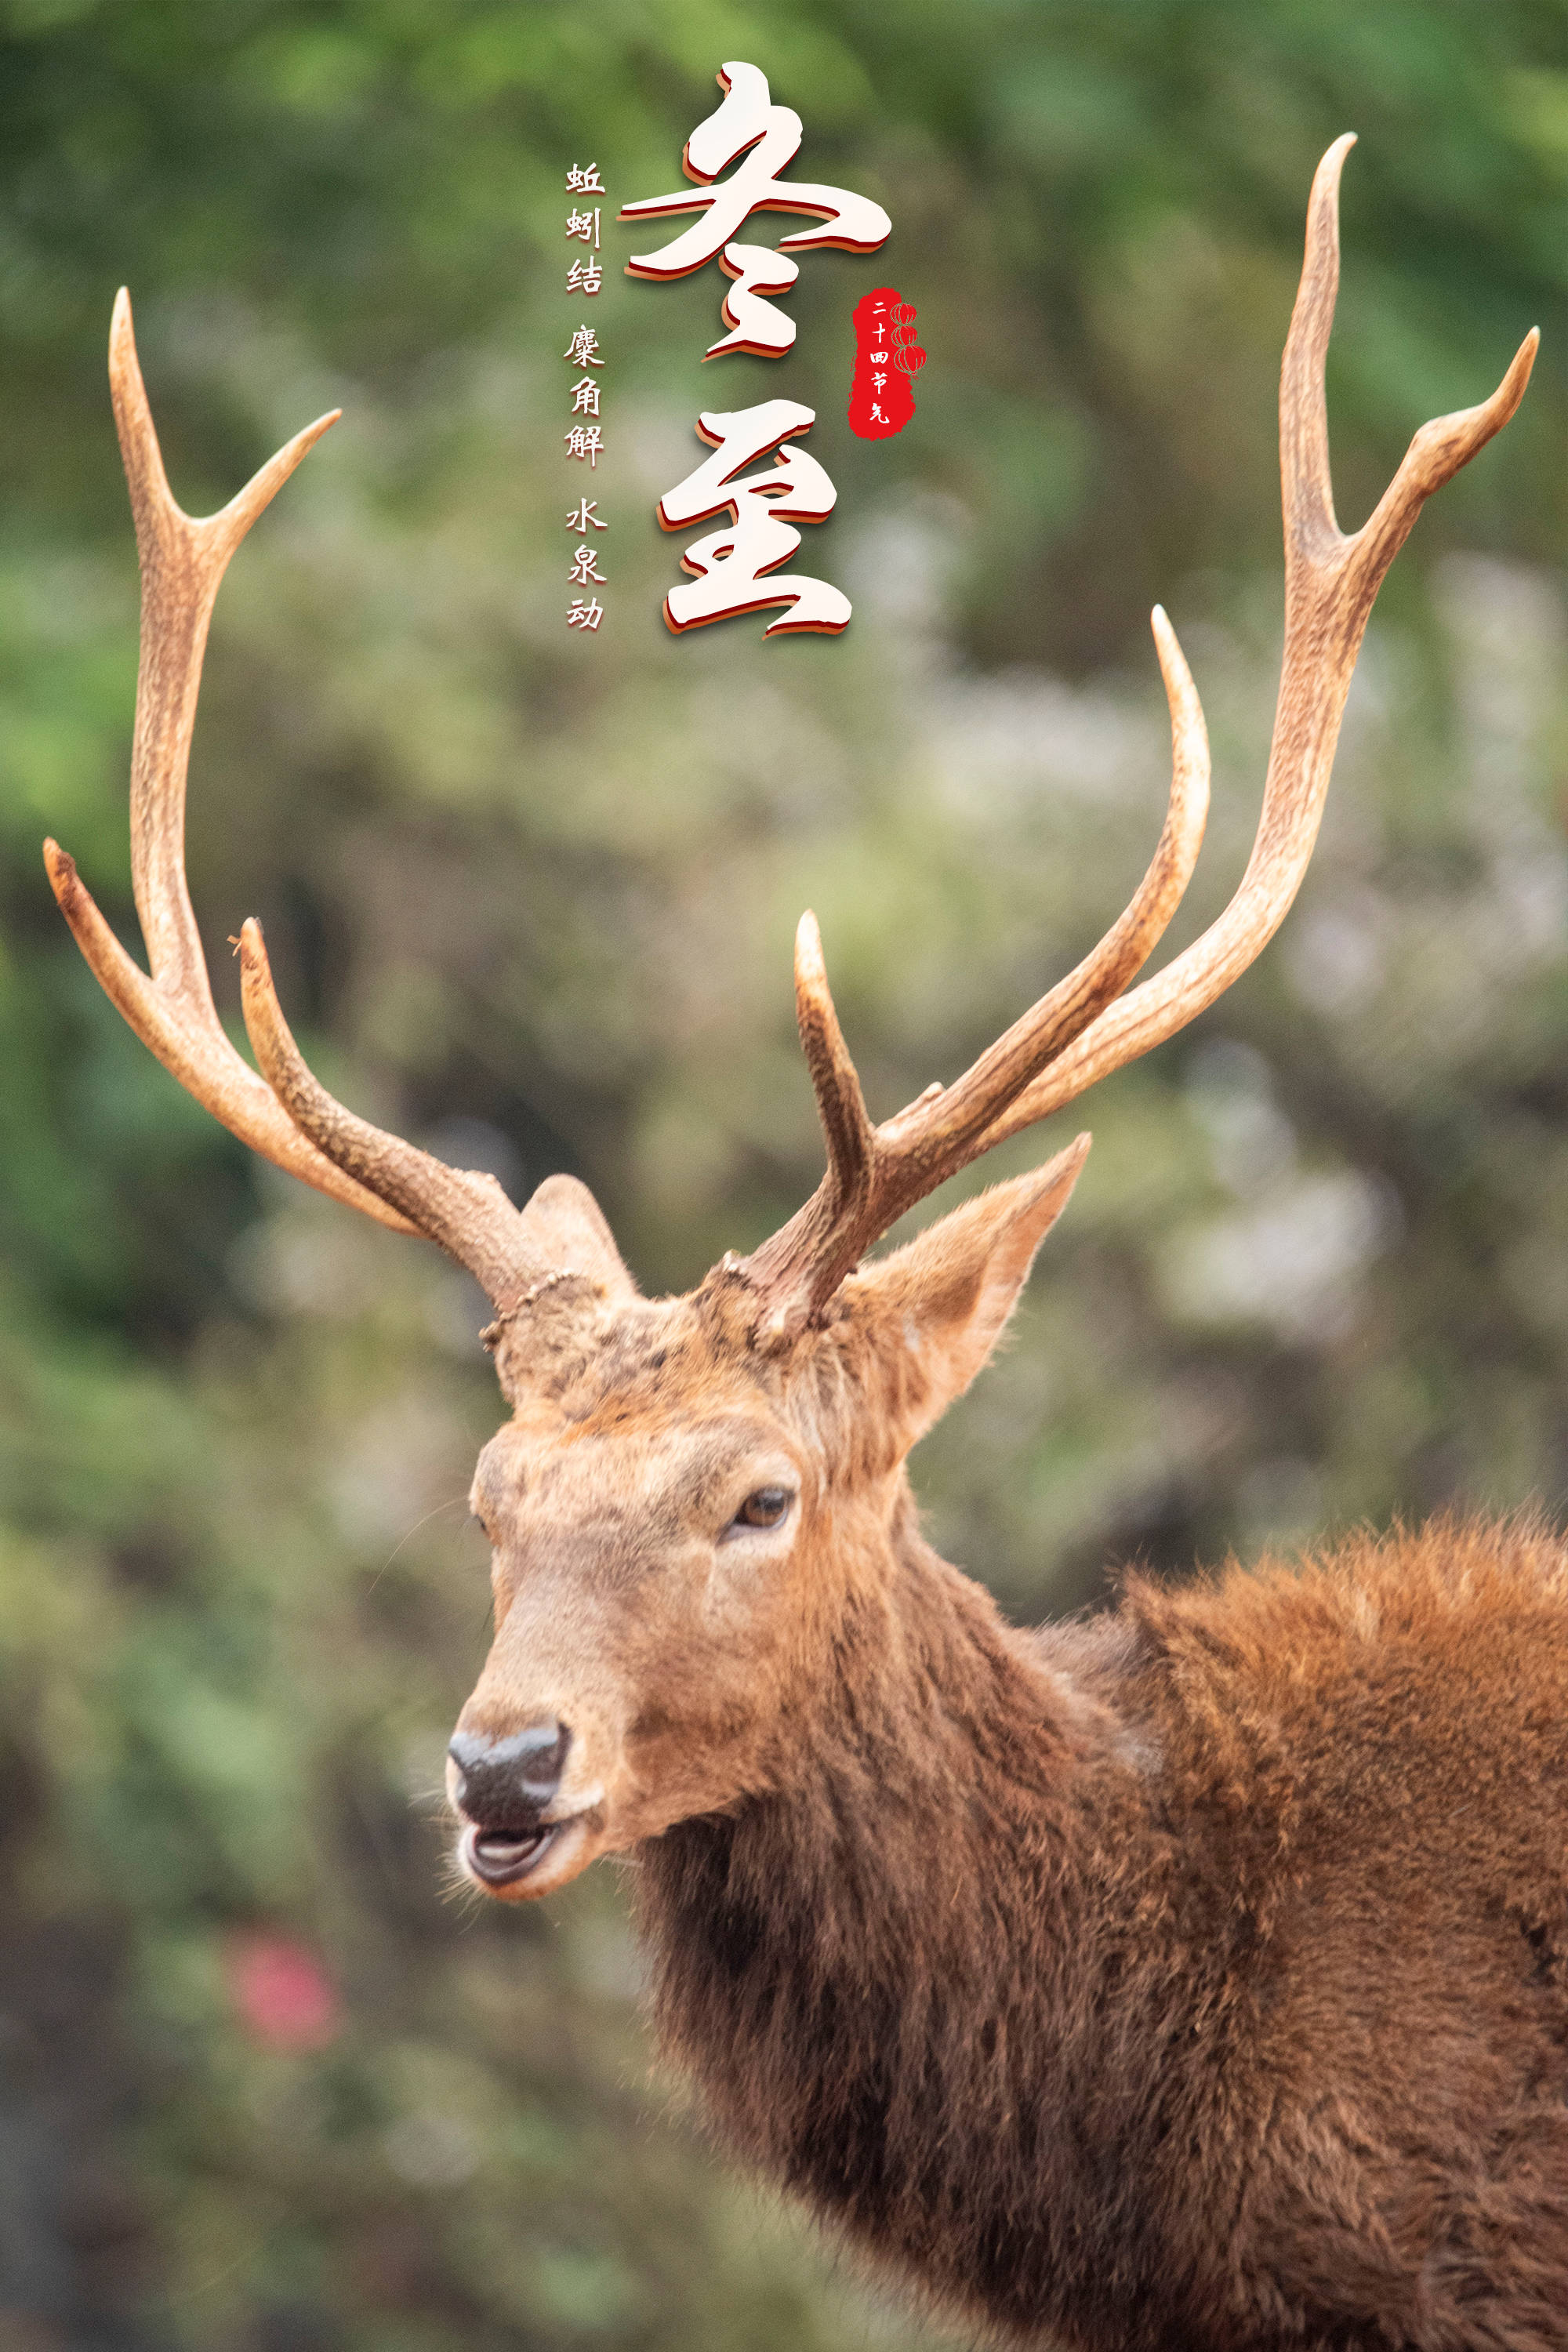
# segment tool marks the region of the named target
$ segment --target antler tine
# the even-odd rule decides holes
[[[872,1128],[829,992],[815,916],[803,916],[796,941],[797,1017],[827,1148],[828,1169],[816,1196],[739,1269],[763,1297],[758,1339],[775,1345],[820,1310],[868,1246],[910,1207],[989,1146],[990,1129],[1035,1075],[1127,986],[1168,927],[1195,865],[1207,813],[1209,755],[1201,707],[1189,672],[1164,613],[1156,607],[1152,625],[1171,712],[1173,766],[1165,823],[1150,866],[1129,907],[1088,957],[1030,1009],[950,1087],[931,1087],[889,1120]]]
[[[876,1137],[865,1106],[857,1071],[844,1039],[828,985],[819,929],[814,913],[808,910],[800,917],[795,943],[795,983],[797,1027],[815,1091],[828,1155],[827,1184],[832,1187],[838,1211],[863,1205],[870,1191]]]
[[[1418,428],[1392,482],[1361,531],[1342,533],[1335,518],[1329,458],[1324,366],[1338,285],[1338,186],[1343,161],[1354,141],[1348,133],[1329,149],[1316,174],[1309,213],[1303,273],[1284,354],[1280,393],[1280,443],[1285,537],[1286,626],[1280,684],[1262,809],[1250,860],[1232,900],[1205,933],[1157,976],[1138,985],[1087,1028],[1050,1068],[1020,1094],[986,1136],[987,1148],[1066,1107],[1102,1078],[1173,1034],[1214,1002],[1258,956],[1280,925],[1297,893],[1316,841],[1355,659],[1379,586],[1426,500],[1457,473],[1512,417],[1526,390],[1540,336],[1532,328],[1492,396],[1477,406],[1428,422]]]
[[[109,354],[111,394],[134,517],[142,576],[142,613],[131,792],[132,887],[151,969],[144,974],[121,945],[64,851],[51,839],[43,847],[51,886],[88,964],[129,1025],[193,1097],[255,1150],[321,1192],[396,1230],[434,1238],[479,1276],[499,1305],[539,1273],[521,1246],[521,1217],[489,1179],[460,1174],[353,1118],[310,1080],[277,1008],[258,929],[247,980],[247,1014],[259,1001],[258,1024],[288,1081],[279,1094],[236,1053],[219,1022],[184,875],[184,841],[186,779],[205,644],[214,603],[226,565],[248,529],[339,412],[319,418],[278,452],[218,514],[188,517],[171,496],[136,353],[129,295],[121,289],[114,308]],[[297,1124],[289,1107],[296,1098],[309,1108]]]
[[[133,515],[142,583],[143,610],[132,782],[132,846],[133,889],[154,979],[183,999],[211,1007],[210,985],[183,868],[185,782],[207,634],[216,597],[228,562],[248,530],[297,466],[342,414],[334,410],[313,422],[272,457],[226,507],[209,518],[191,518],[177,506],[169,487],[137,357],[128,291],[121,288],[115,302],[109,345],[111,396]]]
[[[301,1057],[277,998],[260,925],[248,918],[238,939],[243,1010],[247,1034],[266,1080],[292,1119],[331,1162],[379,1199],[400,1210],[414,1228],[437,1243],[473,1274],[499,1307],[513,1305],[521,1292],[550,1270],[525,1244],[523,1219],[494,1177],[476,1171],[459,1171],[352,1113],[321,1085]]]

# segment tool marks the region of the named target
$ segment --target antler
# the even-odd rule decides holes
[[[134,519],[142,585],[141,650],[132,766],[131,814],[133,894],[152,969],[150,977],[125,952],[79,877],[73,859],[48,839],[44,862],[58,903],[94,975],[132,1029],[194,1097],[255,1150],[321,1191],[398,1231],[428,1236],[470,1270],[502,1307],[549,1271],[525,1248],[521,1216],[490,1176],[456,1171],[350,1114],[319,1086],[300,1060],[273,992],[259,926],[248,920],[239,940],[246,1022],[266,1076],[258,1076],[230,1045],[217,1016],[183,866],[186,775],[205,644],[215,599],[227,563],[252,523],[340,412],[327,414],[293,438],[220,513],[198,520],[184,513],[170,492],[136,355],[129,296],[121,289],[114,308],[109,354],[111,394]]]
[[[1137,898],[1100,947],[950,1088],[931,1087],[893,1118],[871,1128],[831,1003],[814,919],[803,918],[796,952],[797,1015],[828,1150],[828,1171],[814,1199],[738,1269],[760,1294],[758,1339],[774,1342],[818,1314],[861,1255],[904,1211],[974,1158],[1071,1102],[1100,1079],[1182,1029],[1238,978],[1273,936],[1295,897],[1316,839],[1353,667],[1376,592],[1424,503],[1504,425],[1523,397],[1539,338],[1533,329],[1487,403],[1421,425],[1379,506],[1360,532],[1342,534],[1333,513],[1323,370],[1339,278],[1338,185],[1353,135],[1342,136],[1321,162],[1310,202],[1302,275],[1280,375],[1280,432],[1286,559],[1286,631],[1280,685],[1262,809],[1250,861],[1234,898],[1217,920],[1161,974],[1121,995],[1163,929],[1190,870],[1177,851],[1184,761],[1207,771],[1201,710],[1174,640],[1157,611],[1154,625],[1172,709],[1176,772],[1164,836]],[[1166,847],[1181,880],[1168,904],[1151,886]],[[1152,895],[1164,911],[1149,921]]]
[[[795,947],[797,1022],[827,1143],[828,1171],[814,1199],[739,1269],[763,1294],[766,1308],[758,1337],[781,1340],[822,1307],[868,1247],[903,1212],[989,1147],[992,1129],[1024,1087],[1122,992],[1153,950],[1177,908],[1196,861],[1208,810],[1209,751],[1201,707],[1185,661],[1163,611],[1156,607],[1152,620],[1173,723],[1173,773],[1165,823],[1150,866],[1129,908],[1090,953],[1001,1037],[951,1087],[931,1087],[894,1118],[873,1128],[831,999],[815,915],[803,915]]]

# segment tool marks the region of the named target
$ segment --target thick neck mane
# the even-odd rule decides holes
[[[1149,2215],[1130,2211],[1125,2180],[1148,2169],[1162,2126],[1141,2082],[1105,2047],[1107,2000],[1123,2004],[1131,1913],[1173,1905],[1166,1842],[1151,1822],[1138,1745],[1094,1688],[1128,1638],[1109,1620],[1102,1646],[1073,1629],[1062,1636],[1066,1672],[1042,1640],[1008,1628],[987,1596],[921,1542],[910,1507],[895,1528],[896,1578],[844,1633],[818,1709],[793,1727],[773,1793],[750,1798],[732,1814],[685,1822],[640,1850],[639,1916],[655,1967],[655,2010],[667,2049],[698,2078],[722,2137],[879,2253],[907,2263],[989,2320],[1023,2326],[1054,2307],[1066,2318],[1089,2274],[1106,2315],[1122,2312],[1118,2343],[1134,2344],[1150,2283]]]
[[[1119,1613],[1037,1637],[1008,1629],[985,1595],[921,1545],[908,1511],[895,1530],[892,1580],[843,1630],[814,1703],[792,1718],[768,1790],[644,1845],[638,1884],[660,2029],[727,2142],[945,2303],[1010,2334],[1098,2352],[1326,2352],[1505,2342],[1540,2352],[1561,2347],[1568,2256],[1568,1934],[1561,1861],[1568,1828],[1568,1575],[1560,1541],[1535,1523],[1462,1524],[1342,1546],[1332,1558],[1167,1592],[1134,1584]]]

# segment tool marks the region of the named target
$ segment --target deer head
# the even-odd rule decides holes
[[[260,1075],[232,1049],[217,1020],[183,871],[185,775],[206,629],[222,572],[247,529],[330,423],[308,426],[217,516],[189,519],[170,496],[136,360],[127,297],[115,306],[109,366],[142,560],[143,617],[132,780],[132,881],[152,972],[125,955],[62,850],[45,845],[49,879],[86,959],[130,1024],[188,1090],[265,1157],[395,1230],[426,1235],[477,1276],[496,1309],[487,1335],[513,1416],[480,1454],[472,1502],[493,1543],[497,1636],[452,1743],[449,1781],[468,1875],[507,1898],[550,1892],[594,1859],[765,1789],[851,1618],[874,1609],[891,1575],[907,1452],[984,1363],[1088,1153],[1085,1135],[1042,1168],[972,1200],[885,1260],[865,1255],[900,1215],[959,1170],[1185,1025],[1256,958],[1290,907],[1315,841],[1352,667],[1378,585],[1424,503],[1512,415],[1531,373],[1532,334],[1488,402],[1420,427],[1389,488],[1361,531],[1342,534],[1332,511],[1322,373],[1338,278],[1337,185],[1349,138],[1331,148],[1317,173],[1280,387],[1287,626],[1276,720],[1257,841],[1237,895],[1208,930],[1153,980],[1130,986],[1168,925],[1194,869],[1207,809],[1208,754],[1201,708],[1173,631],[1158,608],[1152,625],[1173,721],[1173,776],[1165,825],[1137,895],[1097,948],[957,1078],[874,1126],[833,1009],[814,918],[802,918],[795,960],[798,1024],[826,1139],[827,1173],[802,1211],[747,1257],[726,1256],[688,1297],[642,1299],[590,1194],[573,1178],[551,1177],[520,1211],[490,1178],[453,1169],[356,1117],[324,1090],[302,1063],[275,996],[259,926],[247,920],[238,939],[245,1019]]]

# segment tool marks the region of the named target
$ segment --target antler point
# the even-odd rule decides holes
[[[122,286],[118,291],[112,307],[109,349],[111,379],[127,369],[139,377],[140,371],[135,341],[132,306],[128,289]]]
[[[61,905],[78,884],[78,870],[73,857],[50,836],[43,842],[43,855],[47,874],[57,899]]]
[[[1344,163],[1351,150],[1357,142],[1357,134],[1348,131],[1336,139],[1323,153],[1315,173],[1309,214],[1309,224],[1318,200],[1326,198],[1337,222],[1339,187]]]
[[[796,930],[795,947],[795,963],[797,986],[826,984],[825,959],[819,927],[814,912],[808,908],[800,917]]]

